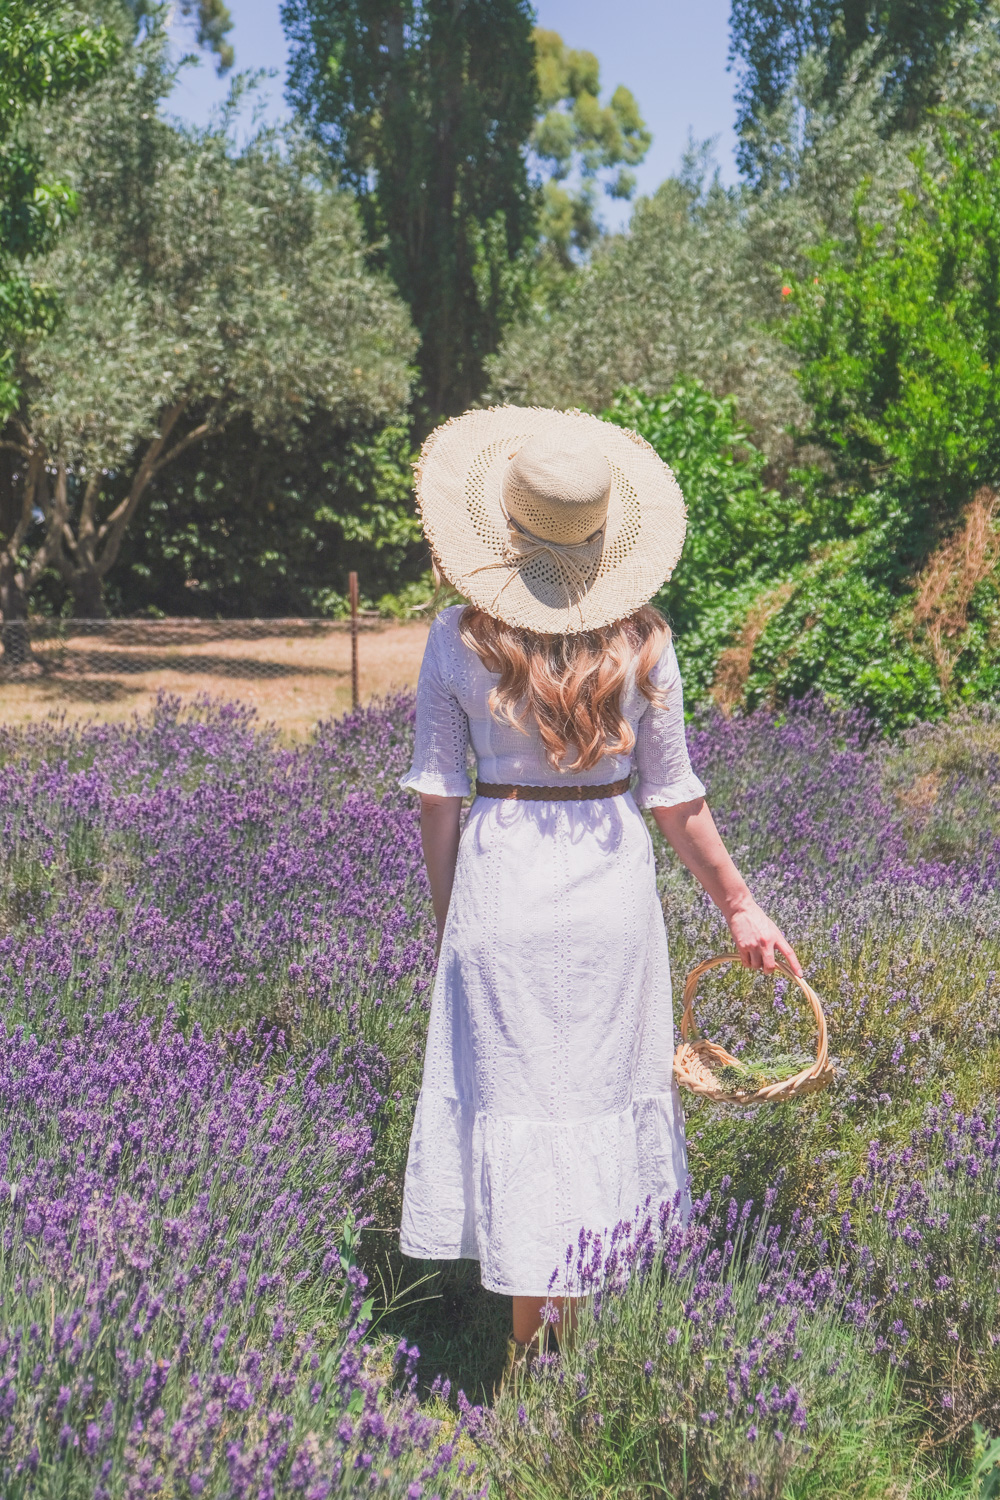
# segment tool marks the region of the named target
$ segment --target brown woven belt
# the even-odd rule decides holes
[[[476,780],[476,796],[505,800],[540,801],[584,801],[615,797],[627,793],[632,778],[628,776],[614,783],[594,786],[561,786],[549,787],[509,784],[487,784]]]

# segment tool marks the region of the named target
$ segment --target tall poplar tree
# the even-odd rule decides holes
[[[794,79],[799,64],[810,49],[824,57],[828,90],[832,96],[844,79],[853,58],[868,45],[873,65],[885,71],[888,100],[901,127],[913,129],[924,110],[936,100],[938,74],[949,48],[974,18],[986,11],[990,0],[732,0],[730,23],[730,63],[737,73],[737,124],[742,137],[740,168],[752,179],[759,176],[762,168],[755,126],[776,107]]]
[[[231,69],[235,61],[235,52],[228,38],[234,24],[230,11],[224,0],[175,0],[174,10],[194,33],[195,40],[200,49],[215,56],[217,74],[221,76]],[[130,17],[137,31],[156,17],[162,6],[162,0],[118,0],[123,9]]]
[[[358,195],[365,229],[406,301],[421,339],[422,420],[426,425],[464,409],[483,389],[483,360],[497,348],[504,328],[521,304],[529,250],[537,233],[537,200],[529,184],[526,153],[536,114],[537,86],[529,0],[285,0],[281,16],[292,47],[288,96],[326,150],[339,179]]]

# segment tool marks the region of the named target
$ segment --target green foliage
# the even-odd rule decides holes
[[[173,79],[159,20],[130,51],[112,77],[61,120],[60,149],[87,210],[45,263],[45,273],[61,294],[66,312],[55,334],[26,346],[19,371],[26,397],[13,434],[23,456],[20,491],[26,505],[31,481],[45,519],[44,534],[25,573],[25,591],[55,567],[80,614],[102,612],[101,588],[148,486],[170,463],[196,445],[216,440],[237,418],[292,445],[302,423],[323,420],[333,431],[370,433],[398,420],[407,403],[414,338],[406,314],[385,275],[372,273],[348,195],[320,187],[317,153],[293,132],[262,131],[237,150],[230,133],[231,115],[205,131],[173,129],[158,112]],[[29,454],[44,453],[56,483],[30,476]]]
[[[630,90],[619,85],[607,106],[600,105],[600,65],[593,53],[568,49],[558,33],[538,28],[534,34],[540,110],[531,137],[531,148],[550,174],[543,185],[542,235],[567,267],[572,264],[571,251],[586,252],[599,239],[601,228],[596,209],[598,175],[603,172],[615,172],[603,185],[610,197],[628,200],[634,195],[636,182],[630,168],[644,160],[652,139]],[[576,169],[583,180],[576,189],[561,186]]]
[[[794,692],[804,676],[826,683],[839,674],[855,699],[875,705],[883,722],[907,723],[939,712],[957,697],[987,697],[995,690],[1000,629],[995,487],[1000,479],[1000,214],[996,205],[1000,172],[995,135],[986,148],[981,134],[960,144],[945,137],[943,165],[932,173],[919,155],[917,185],[903,194],[901,210],[889,227],[868,223],[858,211],[851,239],[826,243],[813,254],[813,275],[791,280],[786,339],[800,357],[802,389],[814,415],[805,435],[829,454],[858,539],[850,554],[827,560],[806,579],[783,627],[777,621],[754,664],[783,693]],[[789,651],[805,612],[820,616],[822,623]],[[838,666],[821,660],[837,639],[844,642]]]
[[[900,727],[936,717],[942,710],[942,691],[933,669],[896,626],[899,599],[870,576],[864,565],[863,549],[853,540],[827,548],[790,578],[788,595],[764,625],[755,642],[741,697],[747,707],[799,698],[816,689],[834,703],[864,706],[881,725]]]
[[[525,149],[535,115],[537,93],[532,42],[532,15],[526,0],[471,0],[459,7],[439,0],[349,0],[286,0],[281,13],[291,46],[289,97],[327,153],[338,179],[357,195],[366,232],[406,301],[421,338],[419,357],[428,422],[462,410],[481,391],[483,360],[497,348],[503,328],[521,305],[536,231],[536,203],[528,183]]]
[[[988,698],[996,680],[1000,611],[995,573],[990,573],[970,599],[947,684],[920,631],[913,628],[913,516],[894,494],[877,491],[858,497],[814,469],[792,470],[779,488],[766,484],[767,462],[739,422],[734,400],[714,398],[698,381],[681,380],[664,397],[646,397],[634,389],[620,392],[604,416],[641,434],[673,468],[688,503],[689,523],[684,553],[675,573],[655,600],[673,626],[690,709],[714,699],[728,709],[789,701],[818,690],[833,702],[864,706],[880,724],[901,727],[939,716],[955,698]]]
[[[298,424],[278,434],[261,434],[245,415],[209,446],[192,448],[155,479],[147,504],[127,534],[109,592],[113,613],[141,613],[151,608],[168,615],[253,616],[344,615],[350,569],[357,569],[367,598],[393,595],[384,612],[405,615],[407,603],[422,602],[429,595],[418,581],[426,556],[412,498],[411,446],[406,426],[394,425],[370,431],[358,428],[338,429],[322,418]]]
[[[665,396],[647,397],[634,388],[621,391],[603,415],[606,419],[638,432],[673,469],[687,501],[689,520],[684,552],[675,572],[655,600],[672,624],[689,700],[693,704],[707,697],[715,679],[719,657],[761,591],[779,584],[836,525],[836,514],[819,502],[811,473],[800,470],[781,491],[766,484],[767,462],[739,420],[734,398],[715,398],[701,382],[690,378],[678,381]]]
[[[772,172],[756,191],[727,191],[708,179],[705,159],[691,158],[682,175],[639,204],[629,233],[598,249],[559,296],[511,330],[491,368],[493,398],[600,410],[640,432],[677,471],[692,516],[685,554],[658,601],[673,623],[691,706],[713,697],[728,709],[822,692],[835,701],[865,705],[881,724],[901,727],[995,693],[1000,682],[1000,540],[996,528],[998,316],[997,141],[992,131],[969,122],[996,107],[997,38],[986,24],[974,23],[941,107],[954,129],[888,134],[880,76],[869,77],[831,105],[823,102],[823,81],[814,60],[800,72],[797,87],[809,103],[804,115],[787,99],[768,124]]]
[[[810,477],[803,471],[798,490],[790,484],[784,493],[766,484],[767,461],[739,419],[735,399],[715,397],[699,380],[680,379],[665,396],[649,397],[633,388],[619,392],[603,417],[637,432],[670,464],[686,497],[689,511],[689,531],[676,582],[672,579],[658,599],[681,631],[690,626],[719,595],[753,578],[776,578],[808,555],[810,546],[827,534],[830,517],[819,513],[802,483]]]
[[[51,289],[21,268],[24,260],[47,250],[76,208],[75,194],[66,183],[47,179],[38,152],[18,136],[18,128],[25,111],[91,85],[107,70],[118,52],[117,36],[105,27],[64,27],[53,9],[21,0],[6,0],[0,12],[0,421],[12,410],[18,397],[13,365],[15,347],[26,334],[51,329],[59,306]],[[10,517],[3,517],[4,532],[10,532]]]
[[[600,411],[621,385],[638,386],[646,395],[660,395],[680,377],[695,375],[717,396],[736,395],[741,415],[777,472],[797,463],[787,429],[807,427],[810,412],[794,375],[795,359],[780,337],[781,288],[790,279],[812,277],[810,252],[830,240],[852,237],[855,218],[891,227],[902,212],[901,189],[919,189],[913,151],[923,148],[932,173],[942,166],[939,117],[968,135],[983,157],[989,155],[989,130],[968,130],[969,121],[994,119],[1000,104],[1000,36],[990,16],[971,22],[950,50],[951,64],[939,81],[940,108],[912,131],[894,128],[885,93],[885,73],[877,69],[849,75],[835,97],[830,97],[822,57],[806,55],[787,94],[755,126],[760,157],[768,166],[757,185],[726,189],[717,181],[707,146],[690,151],[680,173],[638,203],[628,232],[596,246],[590,262],[552,291],[548,286],[507,333],[488,369],[492,399]],[[867,185],[862,203],[856,200],[861,183]]]
[[[194,27],[195,39],[199,47],[215,55],[217,62],[217,73],[221,76],[233,66],[235,55],[233,47],[226,39],[234,25],[230,11],[223,0],[180,0],[177,8],[181,17]],[[158,11],[158,0],[121,0],[137,28]]]
[[[660,396],[680,377],[696,376],[716,395],[736,394],[767,445],[780,449],[785,425],[804,416],[788,350],[761,326],[776,314],[780,301],[780,278],[764,261],[773,254],[751,242],[741,192],[726,189],[711,177],[706,153],[693,154],[680,177],[668,179],[653,196],[638,202],[628,233],[597,244],[589,262],[564,283],[555,299],[543,297],[506,334],[503,347],[488,366],[492,399],[600,411],[623,385],[637,387],[648,396]]]
[[[952,59],[955,42],[976,17],[990,12],[989,0],[937,0],[933,5],[914,0],[765,0],[733,0],[730,13],[730,61],[737,68],[737,124],[741,134],[740,167],[754,180],[767,173],[770,165],[758,130],[763,119],[778,108],[795,83],[798,68],[810,50],[821,58],[825,94],[834,97],[861,54],[868,72],[882,72],[881,86],[896,123],[912,128],[919,116],[939,101],[941,73]]]
[[[933,513],[960,505],[980,483],[995,483],[1000,473],[1000,137],[993,137],[986,165],[981,165],[982,143],[973,151],[946,140],[947,168],[933,174],[921,159],[917,189],[903,195],[902,212],[890,231],[857,218],[853,242],[825,244],[814,256],[815,277],[794,283],[795,316],[788,322],[787,339],[800,356],[803,391],[815,414],[808,434],[833,454],[839,473],[863,490],[880,483],[902,486]]]
[[[977,1421],[974,1425],[977,1464],[974,1473],[974,1478],[979,1484],[977,1500],[996,1500],[1000,1495],[1000,1438],[991,1439]]]

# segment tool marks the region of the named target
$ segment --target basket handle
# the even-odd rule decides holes
[[[683,993],[683,1010],[681,1020],[681,1035],[684,1042],[688,1041],[692,1028],[697,1029],[693,1009],[698,983],[703,974],[718,966],[741,961],[738,953],[728,952],[704,961],[691,970],[686,980]],[[792,971],[783,963],[776,960],[774,970],[794,982],[809,1001],[817,1027],[817,1043],[816,1072],[825,1071],[828,1066],[828,1041],[826,1020],[819,997],[807,982]]]

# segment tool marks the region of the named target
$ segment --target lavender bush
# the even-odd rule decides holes
[[[151,719],[126,728],[40,729],[3,737],[0,794],[8,863],[0,955],[7,1007],[0,1039],[0,1246],[0,1491],[5,1495],[341,1495],[363,1489],[394,1495],[479,1494],[482,1484],[439,1420],[406,1392],[416,1351],[402,1350],[403,1370],[363,1338],[371,1307],[351,1252],[353,1225],[368,1223],[380,1186],[374,1145],[394,1114],[390,1061],[373,1038],[386,1038],[426,992],[427,949],[412,815],[401,798],[380,799],[378,782],[405,753],[406,712],[367,719],[364,733],[329,725],[305,756],[283,751],[239,710],[212,707],[187,717],[165,700]]]
[[[941,1107],[931,1106],[906,1147],[890,1150],[877,1141],[870,1143],[865,1170],[852,1185],[849,1206],[841,1221],[840,1236],[856,1268],[855,1282],[879,1309],[877,1348],[905,1373],[907,1385],[923,1398],[925,1422],[940,1437],[966,1429],[975,1419],[1000,1432],[1000,1123],[995,1108],[960,1112],[946,1091]]]
[[[896,1382],[856,1345],[870,1308],[854,1295],[846,1263],[830,1256],[827,1242],[812,1220],[796,1214],[786,1237],[768,1220],[773,1194],[758,1215],[731,1197],[717,1208],[706,1194],[684,1228],[667,1214],[617,1225],[609,1236],[582,1238],[576,1254],[577,1269],[594,1294],[558,1358],[542,1355],[528,1379],[509,1382],[497,1407],[483,1422],[483,1442],[494,1450],[494,1467],[502,1494],[547,1496],[600,1493],[654,1493],[670,1495],[782,1495],[798,1475],[807,1476],[811,1494],[885,1496],[906,1452],[900,1429],[900,1394]]]
[[[510,1496],[647,1491],[690,1496],[965,1494],[973,1418],[1000,1428],[996,1106],[956,1114],[955,1099],[995,1101],[1000,1059],[996,982],[1000,960],[998,719],[989,712],[907,736],[899,747],[873,743],[864,720],[831,717],[807,704],[776,726],[768,715],[712,724],[691,736],[694,760],[708,784],[722,829],[757,894],[795,942],[809,978],[825,1000],[839,1076],[831,1091],[794,1104],[743,1109],[686,1099],[696,1186],[728,1194],[731,1176],[739,1194],[703,1241],[704,1208],[692,1231],[633,1252],[627,1284],[601,1294],[558,1360],[505,1395],[489,1433],[502,1459],[501,1477]],[[808,1029],[794,987],[730,971],[707,983],[697,1011],[703,1028],[738,1053],[808,1044]],[[674,962],[679,971],[729,942],[709,903],[663,851],[661,877]],[[745,1349],[794,1317],[794,1347],[775,1348],[771,1389],[780,1404],[790,1383],[800,1398],[798,1431],[782,1417],[780,1442],[769,1446],[734,1373]],[[767,1207],[752,1234],[741,1229],[753,1203]],[[757,1269],[769,1253],[782,1271],[772,1280]]]
[[[501,1374],[508,1311],[468,1271],[404,1266],[392,1247],[432,976],[431,922],[414,804],[395,784],[409,757],[413,701],[403,697],[318,729],[310,743],[287,749],[239,707],[161,700],[153,715],[124,726],[46,724],[0,734],[0,815],[6,859],[0,885],[0,1099],[0,1494],[179,1495],[474,1495],[488,1480],[509,1497],[574,1493],[799,1496],[959,1493],[972,1459],[971,1419],[999,1428],[995,1096],[1000,1079],[999,720],[987,711],[883,745],[860,718],[833,718],[815,704],[697,728],[690,742],[723,830],[759,898],[786,928],[828,1010],[836,1086],[795,1105],[750,1109],[685,1100],[698,1213],[685,1232],[657,1225],[598,1226],[582,1248],[595,1294],[574,1340],[484,1409]],[[728,971],[708,979],[697,1009],[702,1028],[741,1054],[810,1046],[809,1026],[792,987]],[[676,974],[729,943],[720,920],[683,870],[661,849],[661,883]],[[918,1458],[925,1437],[939,1458]]]
[[[945,1086],[984,1096],[1000,1075],[1000,897],[999,759],[984,752],[998,728],[985,717],[959,726],[960,763],[977,765],[979,795],[968,813],[962,857],[951,862],[925,857],[925,840],[907,802],[914,781],[907,777],[921,739],[895,749],[871,740],[863,719],[835,719],[807,705],[790,712],[779,726],[762,712],[742,721],[721,721],[692,736],[692,752],[708,784],[723,832],[755,893],[794,942],[809,980],[823,998],[838,1075],[835,1088],[804,1103],[742,1111],[688,1101],[689,1131],[700,1183],[715,1184],[726,1173],[759,1203],[782,1166],[778,1213],[785,1220],[797,1205],[822,1210],[833,1188],[845,1191],[861,1169],[872,1136],[903,1141]],[[794,987],[728,971],[706,980],[698,1009],[703,1028],[735,1052],[769,1053],[814,1044],[810,1021]],[[719,916],[675,862],[662,858],[662,885],[675,969],[682,972],[704,954],[731,946]],[[928,729],[923,762],[947,760],[943,730]],[[950,802],[952,779],[969,774],[955,766],[939,775],[939,801]]]

